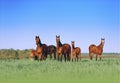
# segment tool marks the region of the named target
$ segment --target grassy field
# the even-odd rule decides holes
[[[89,58],[84,58],[80,61],[76,62],[60,62],[53,60],[48,59],[45,61],[37,62],[39,61],[30,61],[29,59],[15,60],[0,60],[0,82],[3,83],[40,83],[120,83],[120,60],[119,56],[115,55],[113,56],[115,57],[105,57],[101,60],[103,61],[95,61],[95,59],[92,61],[89,60]]]

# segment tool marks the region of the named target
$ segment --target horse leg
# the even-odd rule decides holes
[[[93,54],[91,52],[89,55],[91,60],[92,60],[93,56]]]
[[[56,53],[54,51],[54,60],[56,60]]]
[[[47,51],[45,51],[45,60],[47,57]]]
[[[93,57],[91,55],[90,57],[91,61]]]
[[[66,54],[64,54],[65,61],[66,63]]]
[[[42,60],[42,53],[39,53],[38,56],[38,61]]]
[[[44,54],[42,52],[40,55],[40,60],[41,62],[44,58]]]
[[[46,58],[46,56],[44,52],[43,55],[42,54],[41,59],[45,60]]]
[[[75,55],[73,55],[73,61],[75,61]]]
[[[35,55],[31,54],[30,54],[29,58],[32,62],[33,60],[33,56]]]
[[[98,55],[96,53],[96,60],[97,62]]]
[[[59,55],[57,55],[58,60],[59,62]]]
[[[70,61],[70,55],[71,54],[67,53],[67,60]]]
[[[74,61],[76,62],[76,54],[74,57]]]
[[[75,55],[75,61],[76,63],[76,58],[77,58]]]
[[[58,60],[59,62],[58,54],[56,51],[56,57]]]
[[[35,60],[39,59],[38,58],[35,54],[34,59]]]
[[[78,63],[78,55],[76,55],[77,61]]]
[[[100,60],[101,62],[102,55],[100,55]]]
[[[52,59],[52,53],[50,53],[50,59]]]
[[[60,56],[60,60],[62,63],[62,53]]]
[[[71,54],[68,54],[68,60],[69,62],[71,58]]]
[[[71,58],[72,60],[73,63],[73,54]]]

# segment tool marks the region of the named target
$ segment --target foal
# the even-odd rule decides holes
[[[31,61],[33,61],[33,57],[37,56],[36,55],[36,50],[30,50],[30,56],[29,57]]]
[[[76,61],[77,58],[77,62],[79,58],[81,61],[81,49],[79,47],[75,47],[74,43],[76,42],[72,41],[71,40],[72,50],[72,63],[74,59]]]
[[[30,50],[30,56],[29,57],[32,62],[34,57],[34,60],[37,60],[38,58],[36,51],[37,50]]]
[[[93,44],[89,46],[89,54],[91,61],[93,58],[94,54],[96,54],[96,61],[99,55],[100,59],[101,60],[102,55],[103,51],[103,47],[105,42],[105,39],[103,38],[101,38],[101,43],[97,46]]]

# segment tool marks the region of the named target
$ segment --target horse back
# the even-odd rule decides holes
[[[89,46],[89,53],[94,53],[100,55],[101,55],[101,51],[103,51],[97,47],[97,46],[93,44]]]
[[[51,45],[47,47],[47,51],[48,53],[55,52],[56,52],[56,47],[53,45]]]
[[[47,45],[46,44],[42,44],[42,45],[44,52],[47,52]]]
[[[66,44],[63,44],[62,48],[63,46],[63,52],[66,53],[71,53],[71,46],[69,44],[65,43]]]
[[[42,44],[43,47],[46,48],[47,48],[47,45],[46,44]]]
[[[76,47],[76,52],[77,54],[81,53],[81,49],[78,47]]]

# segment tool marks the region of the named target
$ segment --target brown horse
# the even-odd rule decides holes
[[[37,37],[35,38],[37,47],[36,46],[36,51],[38,58],[38,60],[40,60],[44,59],[44,61],[47,57],[47,45],[46,44],[42,44],[40,39],[39,36],[35,36]]]
[[[33,50],[30,50],[30,56],[29,57],[31,61],[33,61],[33,57],[37,54],[34,53],[37,51]]]
[[[71,56],[70,58],[71,53],[71,49],[70,45],[66,43],[64,44],[63,45],[60,41],[60,36],[56,36],[56,41],[57,45],[56,52],[58,58],[58,62],[60,57],[60,61],[62,61],[62,56],[63,54],[66,62],[66,58],[69,62],[70,60]]]
[[[36,50],[30,50],[30,56],[29,57],[32,62],[33,60],[34,57],[34,60],[37,60],[38,58]]]
[[[52,55],[53,55],[55,60],[56,58],[56,46],[52,45],[49,45],[47,48],[47,54],[51,55],[50,56],[50,59],[52,59]]]
[[[95,53],[96,55],[96,61],[99,55],[100,59],[101,60],[102,55],[103,51],[103,47],[105,42],[105,39],[103,38],[101,38],[101,43],[97,46],[93,44],[89,46],[89,54],[91,61]]]
[[[73,41],[71,41],[72,49],[72,63],[74,59],[76,61],[77,58],[77,62],[79,58],[81,61],[81,49],[79,47],[75,47],[74,43],[75,45],[75,42]]]

